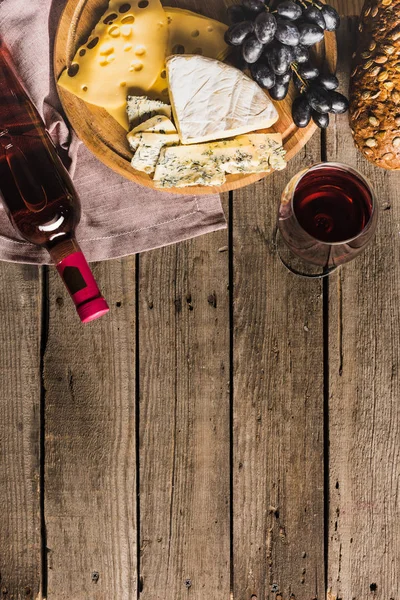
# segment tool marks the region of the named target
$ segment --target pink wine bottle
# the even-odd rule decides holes
[[[74,302],[79,316],[84,323],[97,319],[108,312],[108,306],[101,294],[87,262],[75,238],[75,231],[81,216],[80,200],[47,132],[40,116],[27,94],[14,68],[9,52],[0,39],[0,198],[13,225],[24,239],[34,244],[44,247],[48,251]]]

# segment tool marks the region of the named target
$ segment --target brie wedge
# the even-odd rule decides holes
[[[172,107],[176,126],[183,144],[192,144],[227,138],[270,127],[278,120],[278,114],[273,104],[258,84],[245,75],[240,70],[213,59],[195,55],[175,55],[167,60],[167,73]]]

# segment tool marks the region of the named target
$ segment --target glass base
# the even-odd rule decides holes
[[[274,240],[276,252],[280,260],[286,269],[297,276],[312,279],[320,279],[328,276],[339,269],[339,266],[327,267],[323,267],[311,264],[305,261],[290,250],[286,244],[278,228],[277,227],[274,236]]]

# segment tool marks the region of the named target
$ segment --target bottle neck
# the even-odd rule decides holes
[[[99,289],[89,266],[78,244],[74,238],[62,241],[49,249],[50,255],[76,307],[79,316],[84,323],[89,322],[102,316],[108,312],[109,308]]]
[[[53,263],[57,266],[60,262],[72,254],[78,252],[82,252],[75,238],[71,238],[62,241],[48,249],[51,258]]]

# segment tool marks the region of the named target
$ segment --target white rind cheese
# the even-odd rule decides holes
[[[163,150],[155,170],[154,183],[158,188],[185,187],[191,185],[220,185],[226,181],[225,174],[261,173],[284,169],[286,165],[284,157],[285,153],[280,134],[251,134],[228,140],[205,144],[186,146],[178,146]]]
[[[257,83],[252,80],[237,69],[219,61],[201,56],[175,55],[167,60],[167,73],[174,119],[183,144],[192,144],[236,136],[250,132],[271,127],[278,119],[278,114],[273,104]]]

